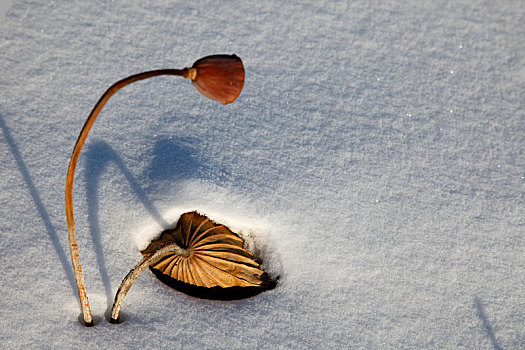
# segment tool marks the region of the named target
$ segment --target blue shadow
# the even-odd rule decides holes
[[[40,217],[44,225],[47,234],[53,246],[74,294],[77,295],[77,291],[76,282],[73,271],[65,252],[61,245],[55,229],[45,206],[40,197],[39,193],[32,180],[30,173],[6,124],[3,116],[0,110],[0,128],[4,136],[5,142],[8,146],[16,162],[18,168],[22,175],[22,177],[33,200]]]
[[[479,298],[475,297],[474,300],[475,308],[476,306],[477,315],[481,320],[485,329],[485,331],[487,335],[490,340],[492,345],[495,350],[502,350],[502,349],[498,343],[493,329],[485,313],[483,305]]]
[[[199,159],[197,155],[199,147],[198,140],[190,137],[177,138],[173,137],[163,137],[156,140],[153,150],[152,161],[149,167],[146,171],[146,177],[151,180],[168,180],[175,181],[187,178],[200,178],[207,171]]]
[[[101,240],[101,231],[99,221],[99,203],[98,190],[101,177],[109,164],[114,164],[124,176],[134,193],[147,210],[153,219],[164,229],[169,227],[170,223],[166,222],[149,198],[148,193],[137,179],[127,167],[114,149],[107,142],[98,140],[87,145],[85,153],[86,191],[88,211],[88,222],[99,269],[104,286],[108,309],[112,306],[113,298],[110,278],[107,271]],[[146,171],[146,179],[155,181],[164,180],[174,181],[193,176],[201,171],[201,167],[195,155],[195,149],[188,145],[188,139],[180,141],[166,138],[157,140],[153,149],[152,163]]]

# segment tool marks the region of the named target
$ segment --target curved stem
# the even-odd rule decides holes
[[[164,257],[174,253],[181,256],[187,256],[190,254],[187,250],[180,247],[176,243],[171,243],[145,256],[126,276],[123,280],[117,292],[113,303],[110,323],[119,323],[120,311],[123,300],[132,285],[141,273],[149,266],[156,263]]]
[[[137,81],[161,75],[170,75],[188,77],[188,73],[191,69],[186,68],[182,70],[176,69],[164,69],[145,72],[130,76],[115,83],[105,92],[93,108],[84,125],[76,142],[70,161],[66,180],[65,191],[65,206],[68,232],[68,236],[72,263],[78,289],[79,296],[85,322],[87,326],[93,326],[93,321],[92,316],[87,296],[84,277],[82,271],[79,255],[73,211],[73,200],[72,196],[74,175],[79,155],[89,132],[95,120],[106,103],[112,95],[125,86]]]

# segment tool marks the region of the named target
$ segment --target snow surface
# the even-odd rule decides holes
[[[525,7],[522,0],[496,1],[223,1],[14,1],[0,24],[0,267],[0,348],[102,348],[208,348],[525,349]],[[103,317],[123,276],[140,260],[139,248],[184,211],[196,209],[235,227],[256,244],[270,273],[282,275],[277,288],[247,300],[229,302],[197,300],[168,288],[148,272],[141,275],[124,302],[125,323],[110,325]],[[93,128],[81,155],[74,190],[79,247],[93,313],[100,319],[94,328],[84,328],[78,321],[80,310],[67,244],[63,190],[69,157],[83,122],[99,97],[112,83],[131,74],[158,68],[184,68],[200,57],[217,53],[237,53],[246,67],[246,86],[236,103],[225,106],[200,96],[188,81],[177,78],[155,78],[126,87],[112,98]]]

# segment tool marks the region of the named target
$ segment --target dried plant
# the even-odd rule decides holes
[[[174,280],[170,285],[189,294],[214,299],[235,299],[254,295],[275,286],[275,282],[261,269],[253,254],[244,248],[244,240],[225,226],[214,222],[208,218],[195,212],[190,212],[182,215],[174,229],[164,231],[158,239],[153,241],[142,253],[144,257],[128,274],[122,282],[115,296],[111,314],[111,323],[118,323],[122,303],[125,296],[140,273],[149,267],[154,271],[161,280],[166,281]]]
[[[65,193],[65,206],[69,241],[72,263],[76,280],[84,321],[87,326],[93,326],[93,319],[88,300],[85,283],[80,261],[76,235],[73,207],[73,201],[72,194],[75,170],[80,153],[89,132],[95,120],[110,97],[123,87],[140,80],[163,75],[181,76],[191,80],[198,91],[207,97],[225,104],[231,103],[239,96],[244,84],[244,69],[241,59],[235,55],[213,55],[202,58],[195,62],[191,68],[177,69],[164,69],[145,72],[130,76],[115,83],[106,91],[95,105],[87,119],[82,129],[74,147],[70,161],[66,180]]]

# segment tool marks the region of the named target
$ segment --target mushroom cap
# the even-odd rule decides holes
[[[150,267],[156,276],[162,281],[180,291],[198,297],[210,299],[239,299],[251,296],[274,287],[276,282],[271,280],[266,272],[260,269],[260,265],[251,252],[243,248],[244,240],[225,226],[214,222],[208,218],[195,212],[190,212],[182,215],[174,229],[164,231],[158,239],[152,242],[141,254],[146,255],[168,244],[175,243],[182,248],[187,250],[187,255],[172,254],[165,257]]]

